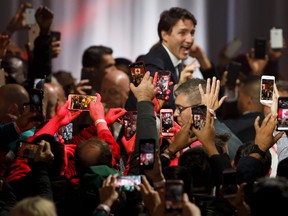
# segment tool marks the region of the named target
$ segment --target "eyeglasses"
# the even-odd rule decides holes
[[[188,108],[190,108],[194,105],[184,107],[180,105],[176,105],[176,107],[175,111],[179,112],[177,113],[180,114],[185,110]]]

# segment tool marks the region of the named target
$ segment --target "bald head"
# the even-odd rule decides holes
[[[22,111],[23,109],[23,104],[25,103],[29,103],[29,95],[25,88],[22,86],[18,84],[7,84],[5,85],[0,87],[0,111],[1,109],[0,116],[0,120],[2,123],[6,123],[4,119],[7,114],[10,114],[18,116]]]
[[[115,108],[117,107],[124,108],[126,102],[128,97],[130,80],[127,74],[124,72],[120,70],[116,69],[117,70],[109,71],[107,72],[104,77],[101,84],[100,93],[102,98],[102,102],[106,104],[109,108]]]

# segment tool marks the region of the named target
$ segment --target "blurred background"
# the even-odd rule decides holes
[[[175,6],[183,7],[189,10],[193,13],[197,20],[195,43],[201,46],[205,51],[212,62],[217,65],[217,55],[224,46],[235,38],[238,38],[242,43],[242,47],[238,50],[238,54],[248,52],[253,46],[255,36],[269,40],[271,27],[283,28],[283,37],[287,40],[288,24],[288,0],[216,0],[104,0],[29,0],[35,8],[44,5],[48,6],[54,13],[54,21],[52,26],[52,30],[61,31],[61,45],[62,51],[58,58],[53,60],[53,71],[64,70],[72,72],[73,76],[78,79],[80,78],[81,60],[82,54],[85,49],[92,45],[104,45],[112,48],[114,58],[120,57],[124,57],[134,61],[140,55],[147,53],[150,48],[158,41],[157,26],[160,14],[162,11]],[[21,3],[26,2],[22,0],[0,0],[1,15],[0,28],[4,30],[9,21],[14,14]],[[280,73],[287,81],[288,61],[288,53],[286,48],[280,60]],[[15,33],[12,39],[23,48],[28,39],[28,31],[23,30]]]

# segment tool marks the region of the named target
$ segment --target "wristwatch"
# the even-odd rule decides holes
[[[164,151],[162,155],[163,155],[170,159],[171,160],[175,159],[176,155],[171,152],[168,148],[168,146]]]
[[[249,153],[257,153],[261,156],[262,156],[263,159],[266,155],[266,152],[262,151],[257,144],[254,144],[251,149],[251,152]]]

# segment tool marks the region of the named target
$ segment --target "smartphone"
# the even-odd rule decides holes
[[[0,87],[5,85],[6,83],[5,72],[3,68],[0,68]]]
[[[89,67],[84,67],[83,69],[82,67],[81,74],[81,80],[83,80],[85,79],[90,81],[85,85],[94,86],[99,86],[99,83],[97,83],[97,80],[101,80],[99,73],[96,73],[95,68]],[[91,89],[85,89],[87,90],[83,90],[87,95],[91,95],[93,94],[93,90]]]
[[[35,9],[33,8],[26,8],[25,11],[26,24],[29,26],[30,25],[34,25],[36,23],[35,14]]]
[[[279,97],[278,100],[278,109],[277,126],[277,130],[280,131],[287,131],[288,129],[288,97]]]
[[[260,102],[263,103],[272,103],[273,101],[273,96],[274,88],[275,78],[274,76],[262,75],[261,80],[261,85],[260,98]]]
[[[124,114],[123,118],[124,130],[124,135],[126,139],[127,140],[131,139],[136,132],[137,115],[137,111],[128,111]]]
[[[61,127],[62,136],[65,144],[70,143],[70,141],[73,137],[73,124],[72,122],[70,123],[65,126]]]
[[[26,141],[21,141],[20,144],[18,151],[18,156],[22,157],[31,158],[29,159],[34,159],[36,153],[38,149],[39,145],[34,143],[24,142]]]
[[[162,99],[164,100],[167,95],[166,92],[167,91],[169,87],[169,83],[171,78],[171,72],[169,71],[159,71],[158,74],[156,85],[157,95],[156,93],[156,98],[158,99]]]
[[[231,197],[236,196],[237,190],[237,174],[236,170],[232,169],[224,169],[222,173],[222,186],[221,191],[224,198],[228,198]]]
[[[135,185],[137,185],[141,184],[141,175],[127,175],[123,176],[119,176],[116,178],[114,183],[116,188],[121,191],[134,191],[135,189]]]
[[[183,186],[184,184],[182,180],[166,180],[165,187],[165,210],[169,212],[174,211],[181,212],[183,207],[184,202],[183,199],[183,195],[184,191]]]
[[[174,133],[170,132],[169,133],[169,129],[173,127],[173,120],[174,122],[173,113],[173,109],[161,109],[160,112],[160,131],[161,135],[165,137],[169,137],[174,136]]]
[[[60,41],[61,39],[61,32],[59,31],[51,31],[52,40],[53,39],[57,41]]]
[[[44,91],[45,77],[46,77],[45,74],[43,78],[34,78],[33,88],[36,89],[38,89]]]
[[[242,42],[237,38],[234,39],[234,40],[229,43],[228,44],[226,48],[224,53],[226,57],[230,58],[230,59],[234,57],[237,52],[241,47],[242,46]]]
[[[96,96],[87,95],[73,94],[69,94],[68,97],[69,104],[68,107],[69,110],[78,110],[89,111],[90,103],[92,101],[96,102]]]
[[[257,59],[265,59],[266,53],[266,40],[261,38],[255,38],[254,43],[254,47],[255,53],[254,57]]]
[[[141,139],[139,143],[139,148],[140,158],[139,163],[140,161],[140,167],[142,170],[151,169],[152,169],[154,165],[155,155],[155,140],[153,139]]]
[[[204,105],[199,105],[195,106],[192,106],[191,108],[193,116],[193,127],[199,130],[201,130],[204,125],[205,127],[206,119],[207,107]]]
[[[242,64],[238,62],[233,61],[231,62],[230,63],[227,68],[228,73],[227,77],[227,81],[226,85],[229,87],[235,87],[236,85],[236,81],[240,72],[241,68],[241,66]]]
[[[146,71],[145,70],[145,65],[144,61],[138,61],[133,63],[132,62],[129,66],[131,75],[131,82],[136,86],[138,86],[141,82],[144,76]]]
[[[36,116],[34,117],[33,118],[34,121],[38,121],[42,122],[44,120],[43,111],[43,90],[37,89],[33,89],[29,91],[30,104],[29,102],[30,110],[32,112],[36,112]]]
[[[283,30],[281,28],[277,29],[278,28],[274,28],[270,29],[270,36],[271,48],[275,50],[280,49],[284,48],[283,47]]]

